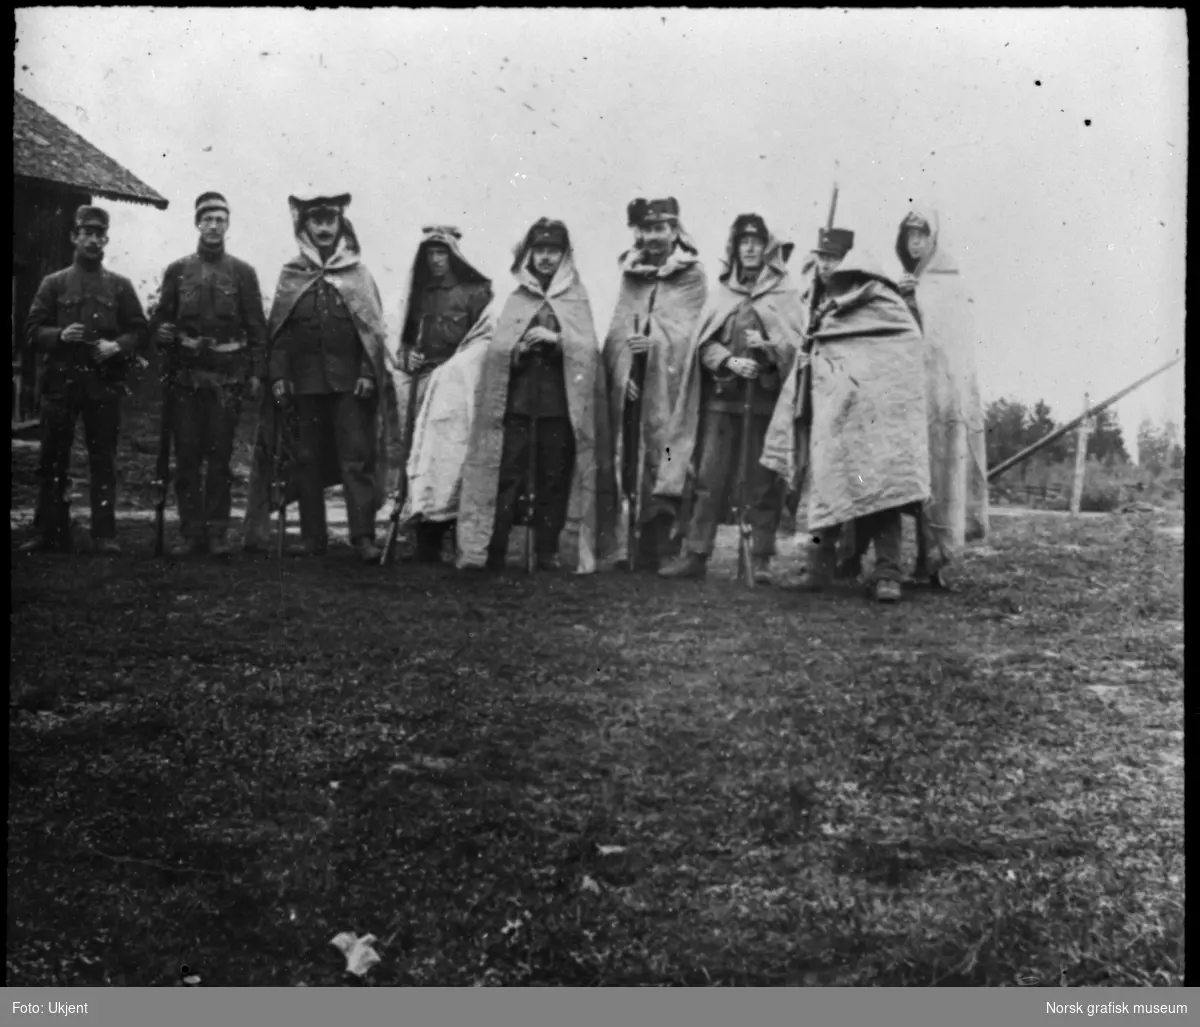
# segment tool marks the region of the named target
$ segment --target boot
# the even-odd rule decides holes
[[[688,552],[666,567],[657,572],[660,577],[671,579],[701,579],[705,577],[707,568],[708,555]]]
[[[285,550],[286,555],[296,558],[315,557],[322,557],[326,555],[327,549],[327,540],[318,540],[304,539],[300,543],[288,545]]]
[[[354,548],[360,559],[364,563],[379,563],[382,553],[382,549],[376,545],[373,539],[368,536],[361,536],[353,541]]]
[[[899,582],[889,579],[883,579],[874,584],[874,597],[877,602],[884,603],[895,603],[900,601],[902,597],[902,590]]]
[[[227,541],[225,531],[214,533],[208,537],[208,550],[211,555],[221,557],[227,557],[233,554],[233,548]]]
[[[416,561],[423,563],[440,563],[443,543],[443,527],[440,523],[426,524],[418,524],[415,529],[416,549]]]
[[[773,577],[770,570],[770,557],[763,555],[756,555],[752,557],[752,571],[754,575],[754,580],[756,584],[769,585],[773,584]]]

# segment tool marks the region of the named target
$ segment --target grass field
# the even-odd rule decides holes
[[[1096,985],[1183,983],[1182,526],[1176,513],[1081,518],[997,515],[989,543],[965,556],[953,595],[914,594],[894,609],[868,604],[856,590],[820,598],[736,587],[727,539],[706,583],[666,582],[644,575],[465,575],[440,567],[362,568],[343,547],[323,561],[153,561],[149,521],[122,519],[123,557],[33,556],[11,555],[8,985],[173,984],[183,963],[210,985]],[[343,930],[376,934],[381,962],[360,982],[329,941]],[[28,466],[14,468],[15,504],[28,503]]]

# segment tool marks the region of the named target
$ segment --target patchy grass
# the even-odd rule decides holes
[[[996,517],[989,545],[966,556],[951,597],[915,593],[895,609],[873,606],[854,593],[817,598],[737,588],[727,539],[705,583],[672,583],[641,575],[460,575],[448,567],[363,568],[343,549],[320,561],[153,561],[149,522],[122,522],[123,558],[11,556],[8,985],[165,984],[186,964],[211,985],[354,984],[330,939],[342,930],[376,934],[381,957],[366,985],[1183,984],[1182,539],[1162,517]]]

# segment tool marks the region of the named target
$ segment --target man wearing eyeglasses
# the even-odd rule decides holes
[[[245,391],[253,402],[259,398],[265,373],[265,319],[259,282],[254,267],[226,253],[224,242],[230,223],[230,208],[223,194],[209,191],[200,195],[195,202],[195,222],[200,236],[196,251],[170,264],[164,274],[160,298],[150,323],[154,336],[166,359],[164,387],[173,390],[171,431],[176,454],[175,485],[182,541],[174,550],[175,555],[227,555],[232,551],[226,538],[230,520],[232,475],[230,464]]]
[[[115,463],[124,380],[136,354],[146,343],[147,325],[141,304],[130,281],[102,266],[110,220],[107,210],[86,204],[77,208],[71,238],[75,251],[72,265],[43,278],[26,320],[26,335],[32,347],[43,354],[40,455],[38,473],[40,484],[36,522],[40,535],[25,547],[26,551],[64,551],[71,547],[69,515],[69,467],[77,420],[82,419],[90,466],[91,534],[96,551],[108,555],[120,553],[115,524],[116,480]]]

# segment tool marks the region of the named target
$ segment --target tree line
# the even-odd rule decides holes
[[[1048,435],[1066,421],[1056,421],[1048,404],[1040,399],[1031,406],[1014,399],[998,399],[988,405],[985,412],[988,464],[993,467]],[[1139,427],[1135,442],[1139,465],[1156,474],[1167,472],[1182,474],[1184,450],[1183,435],[1178,425],[1170,419],[1160,426],[1145,418]],[[1130,457],[1122,431],[1113,408],[1097,413],[1088,442],[1088,457],[1110,466],[1129,463]],[[1036,458],[1044,463],[1056,463],[1075,459],[1076,435],[1072,432],[1056,440],[1038,453]]]

